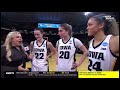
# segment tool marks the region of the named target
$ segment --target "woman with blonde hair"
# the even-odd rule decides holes
[[[23,40],[21,34],[17,31],[12,31],[14,32],[9,32],[6,38],[4,45],[1,46],[1,74],[3,78],[4,76],[4,72],[7,71],[28,71],[30,70],[26,69],[24,64],[26,60],[27,58],[28,60],[26,52],[24,50],[22,43]]]

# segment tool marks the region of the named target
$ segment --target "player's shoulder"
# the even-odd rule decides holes
[[[76,38],[73,37],[74,40],[78,40],[80,39]]]
[[[94,40],[92,39],[88,42],[90,43]]]
[[[32,41],[30,43],[32,44],[36,41]]]
[[[36,41],[32,41],[31,40],[30,45],[34,45],[34,42]]]
[[[77,38],[74,38],[73,36],[73,41],[77,43],[77,42],[81,42],[82,41]]]
[[[57,40],[57,43],[62,41],[61,37],[60,39]]]
[[[93,42],[94,38],[93,37],[90,41],[89,39],[88,45],[89,45]]]
[[[63,39],[61,38],[59,39],[57,40],[59,41]]]
[[[47,41],[47,45],[51,45],[53,44],[49,41]]]
[[[111,36],[110,41],[110,43],[114,43],[119,42],[119,36]]]
[[[117,39],[118,41],[119,37],[120,36],[111,36],[111,40],[116,40]]]

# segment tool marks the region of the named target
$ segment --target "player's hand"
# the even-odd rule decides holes
[[[73,67],[70,69],[76,69],[78,67],[76,61],[74,64],[73,62]]]
[[[75,66],[78,67],[80,66],[80,63],[76,62],[75,61]]]
[[[56,65],[58,65],[58,61],[56,61]]]
[[[48,55],[46,58],[47,62],[49,58],[49,57]]]
[[[58,60],[56,60],[56,65],[58,65]]]

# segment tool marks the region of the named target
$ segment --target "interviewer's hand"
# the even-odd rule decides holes
[[[22,67],[23,64],[22,63],[19,67],[18,65],[18,71],[29,71],[29,69],[25,68]]]
[[[34,56],[32,52],[31,54],[29,54],[28,58],[31,59],[33,59],[33,55]]]

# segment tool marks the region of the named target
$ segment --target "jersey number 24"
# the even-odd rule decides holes
[[[102,71],[101,66],[101,62],[97,62],[93,63],[92,60],[89,59],[89,61],[88,70],[91,71],[93,69],[97,71]]]

